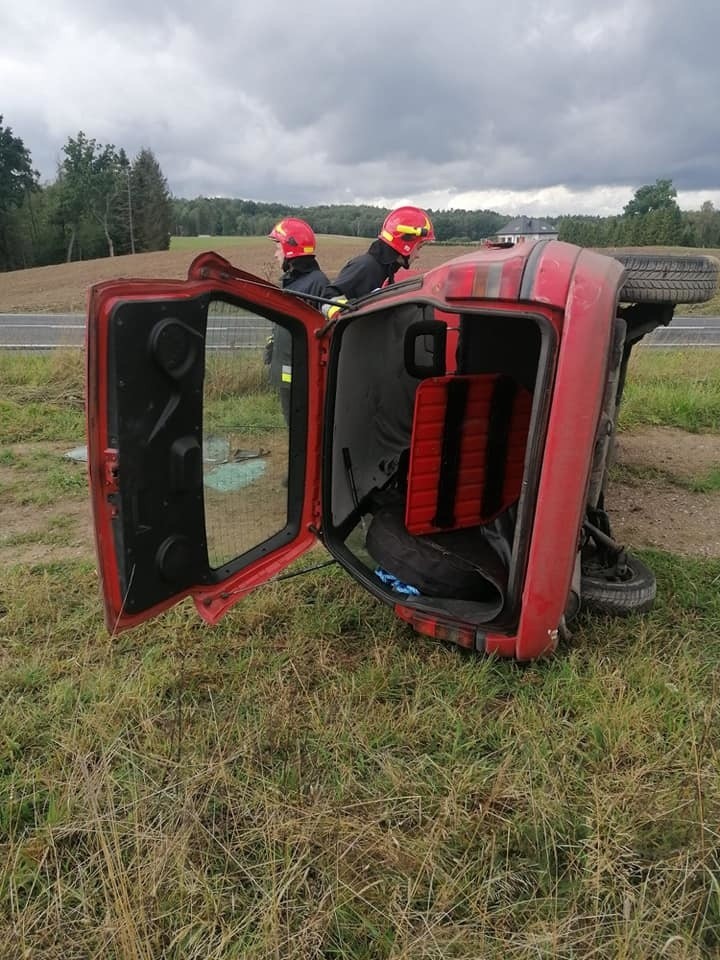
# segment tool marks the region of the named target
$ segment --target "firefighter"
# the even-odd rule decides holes
[[[403,206],[392,211],[385,219],[377,238],[365,253],[358,255],[347,262],[326,292],[327,296],[337,300],[339,306],[327,305],[322,308],[327,318],[333,319],[343,303],[366,295],[387,283],[393,283],[395,272],[403,266],[406,270],[418,254],[423,244],[435,238],[432,223],[426,211],[414,206]]]
[[[321,269],[315,256],[316,240],[312,228],[303,220],[291,217],[280,220],[267,236],[276,243],[275,258],[282,270],[281,287],[297,294],[306,293],[311,296],[325,296],[329,281]],[[274,325],[272,337],[266,347],[265,360],[270,368],[270,380],[278,389],[285,423],[289,426],[290,412],[290,398],[292,378],[292,337],[290,331],[278,325]],[[318,306],[313,301],[307,301],[312,306]]]

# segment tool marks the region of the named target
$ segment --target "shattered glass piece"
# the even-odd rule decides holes
[[[261,459],[255,459],[239,462],[223,463],[209,471],[204,478],[205,486],[220,492],[232,492],[247,486],[251,484],[265,473],[267,462]]]
[[[230,445],[228,440],[223,437],[210,435],[203,440],[203,461],[207,463],[225,463],[229,460],[230,454]]]
[[[72,460],[76,462],[87,462],[88,456],[87,446],[80,446],[66,452],[63,456],[64,458]]]

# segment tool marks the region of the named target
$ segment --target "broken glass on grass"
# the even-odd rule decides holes
[[[239,449],[233,451],[227,438],[216,436],[209,436],[203,440],[203,462],[207,465],[214,465],[204,475],[204,485],[220,492],[231,492],[242,488],[252,483],[264,474],[267,464],[265,458],[268,452],[263,450]],[[86,463],[88,459],[87,445],[72,448],[62,456],[72,461]]]

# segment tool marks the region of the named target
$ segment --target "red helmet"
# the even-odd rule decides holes
[[[420,208],[412,206],[403,206],[393,211],[386,217],[378,237],[403,256],[407,256],[418,246],[427,241],[433,241],[435,237],[432,223],[427,213]]]
[[[301,256],[314,255],[316,247],[316,240],[313,230],[305,221],[295,218],[285,218],[277,223],[267,236],[281,245],[285,259],[290,259]]]

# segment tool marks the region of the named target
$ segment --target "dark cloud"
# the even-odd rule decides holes
[[[477,0],[417,0],[412,4],[390,4],[376,0],[347,5],[321,0],[297,8],[277,2],[246,4],[168,2],[59,1],[0,15],[0,31],[7,37],[0,70],[4,118],[24,140],[46,176],[53,176],[63,142],[81,129],[98,140],[124,146],[131,154],[146,145],[154,150],[174,192],[181,195],[220,194],[312,203],[376,197],[535,191],[559,185],[578,192],[605,187],[631,187],[669,176],[681,191],[720,191],[720,129],[713,118],[720,71],[715,50],[720,29],[718,0],[607,0],[603,3],[574,0],[507,0],[503,5]]]

